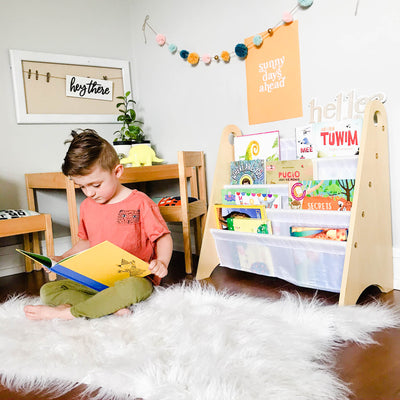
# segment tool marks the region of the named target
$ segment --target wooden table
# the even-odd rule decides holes
[[[75,189],[78,188],[71,179],[67,178],[60,172],[50,172],[46,173],[35,173],[25,174],[26,187],[28,203],[28,208],[36,212],[35,189],[62,189],[66,190],[72,246],[78,241],[78,213],[76,199]],[[178,164],[166,164],[160,165],[134,167],[128,167],[124,169],[124,172],[120,179],[120,183],[131,183],[155,181],[159,181],[173,179],[179,179]],[[34,251],[39,253],[39,245],[37,237],[34,241]]]

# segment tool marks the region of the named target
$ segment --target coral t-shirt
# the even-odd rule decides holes
[[[90,247],[107,240],[145,261],[150,262],[154,257],[155,241],[165,234],[170,232],[165,222],[160,213],[158,206],[145,194],[134,189],[127,198],[117,203],[109,204],[99,204],[90,198],[86,198],[82,203],[80,207],[80,218],[78,236],[82,239],[89,240]]]

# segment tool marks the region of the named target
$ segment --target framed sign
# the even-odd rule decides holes
[[[9,50],[13,84],[17,123],[21,124],[50,123],[116,123],[116,119],[119,114],[116,105],[120,100],[115,98],[131,90],[131,82],[129,66],[129,62],[124,60],[96,58],[15,50]]]

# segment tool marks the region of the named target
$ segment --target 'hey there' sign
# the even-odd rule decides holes
[[[66,75],[66,96],[71,97],[75,97],[89,99],[96,99],[101,100],[112,101],[113,98],[112,93],[113,83],[112,81],[89,78],[83,77]]]

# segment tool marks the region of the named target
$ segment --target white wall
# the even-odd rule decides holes
[[[43,52],[130,60],[133,56],[131,25],[129,10],[131,5],[129,0],[119,0],[111,2],[107,0],[70,0],[66,1],[56,0],[16,0],[12,2],[2,1],[2,10],[0,14],[0,118],[1,122],[0,137],[0,208],[26,207],[27,203],[24,182],[24,174],[28,172],[36,172],[59,171],[67,148],[63,143],[68,137],[72,129],[86,126],[74,124],[17,125],[16,120],[8,50],[13,49]],[[56,225],[67,224],[67,218],[62,216],[67,212],[63,194],[45,192],[45,201],[39,201],[41,210],[48,210],[55,214]],[[112,134],[116,129],[116,125],[110,124],[90,125],[104,136],[112,141]]]
[[[332,102],[339,92],[347,93],[354,89],[359,96],[382,92],[387,95],[386,109],[388,113],[390,138],[393,230],[394,247],[399,247],[400,225],[400,208],[395,199],[399,197],[400,158],[395,156],[400,146],[398,132],[400,128],[400,99],[397,75],[400,70],[400,60],[396,55],[400,40],[400,26],[397,0],[359,0],[358,15],[354,16],[357,0],[316,0],[310,9],[297,11],[295,16],[299,21],[299,31],[304,117],[249,127],[247,114],[245,63],[234,57],[229,64],[218,64],[191,66],[155,43],[154,34],[147,29],[147,44],[144,43],[142,25],[146,14],[150,15],[150,24],[180,48],[203,53],[217,54],[224,50],[232,51],[235,45],[245,38],[263,31],[278,22],[283,12],[293,8],[297,0],[253,0],[249,3],[241,0],[204,0],[200,2],[177,0],[72,0],[68,1],[54,0],[16,0],[4,4],[0,18],[0,82],[2,89],[0,99],[0,115],[2,120],[0,155],[0,207],[26,206],[23,173],[58,170],[66,149],[63,142],[73,125],[16,125],[8,56],[8,48],[67,54],[127,59],[131,61],[133,86],[139,116],[144,120],[146,133],[156,147],[158,155],[170,162],[175,162],[177,150],[204,150],[206,154],[209,189],[211,186],[221,131],[227,124],[236,124],[246,133],[279,128],[283,137],[292,137],[295,127],[307,123],[309,118],[308,104],[313,97],[322,105]],[[42,194],[41,207],[57,214],[56,223],[66,224],[66,205],[62,195]],[[111,140],[115,125],[93,125],[99,132]]]
[[[398,76],[400,69],[400,59],[397,54],[400,44],[400,22],[398,0],[393,0],[359,0],[358,12],[355,17],[357,0],[315,0],[309,9],[296,11],[295,17],[299,20],[299,30],[303,107],[303,117],[265,124],[249,126],[247,114],[245,63],[234,58],[227,66],[222,62],[208,66],[201,64],[195,67],[181,60],[178,54],[172,56],[166,48],[160,48],[155,41],[152,32],[148,30],[146,45],[141,28],[146,14],[150,15],[149,22],[157,32],[165,34],[169,42],[173,42],[181,49],[203,53],[217,54],[224,50],[232,51],[235,44],[274,25],[285,11],[291,10],[296,4],[296,0],[267,1],[263,0],[253,0],[249,3],[238,0],[225,1],[205,0],[199,2],[176,0],[162,2],[155,0],[133,0],[132,30],[135,56],[133,62],[138,90],[136,96],[159,149],[167,159],[172,159],[177,149],[200,149],[206,152],[208,180],[210,186],[216,161],[220,134],[224,126],[235,123],[245,133],[279,129],[283,137],[293,137],[295,127],[309,122],[309,103],[314,97],[320,105],[334,102],[335,96],[341,92],[345,94],[354,90],[358,96],[372,95],[381,91],[388,97],[385,104],[388,115],[392,198],[393,241],[395,249],[396,279],[400,278],[399,240],[400,236],[400,206],[396,200],[400,194],[400,157],[396,156],[400,149],[400,98]]]

